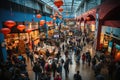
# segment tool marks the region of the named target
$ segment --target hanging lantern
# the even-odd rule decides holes
[[[23,31],[24,30],[26,26],[21,24],[22,25],[18,25],[17,28],[18,30]]]
[[[11,32],[12,31],[8,28],[2,28],[1,31],[3,34],[7,34]]]
[[[42,17],[41,14],[36,14],[36,18],[41,18]]]
[[[33,30],[31,29],[26,30],[27,33],[29,33]]]
[[[115,61],[120,61],[120,52],[118,52],[115,56]]]
[[[49,27],[50,23],[50,22],[46,22],[46,23]]]
[[[53,20],[56,20],[56,17],[54,15]]]
[[[16,25],[16,22],[11,20],[6,20],[8,21],[4,22],[5,23],[3,24],[9,28],[11,28]]]
[[[46,23],[48,26],[53,26],[53,22],[51,21],[50,21]]]
[[[63,5],[63,1],[61,0],[55,0],[54,3],[56,7],[57,5],[57,8],[59,8]]]
[[[63,10],[63,8],[59,8],[59,11],[62,12]]]
[[[40,26],[43,26],[45,24],[45,20],[40,20]]]
[[[86,18],[86,21],[90,21],[90,17],[88,15]]]

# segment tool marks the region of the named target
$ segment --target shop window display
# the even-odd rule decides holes
[[[108,45],[108,52],[111,53],[113,42],[110,41]]]
[[[115,61],[120,61],[120,45],[116,44],[115,47],[116,48],[115,55]]]

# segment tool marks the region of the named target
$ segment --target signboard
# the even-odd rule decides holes
[[[26,30],[28,29],[32,29],[33,30],[38,29],[38,22],[25,22],[26,27],[27,25]]]
[[[56,38],[59,38],[59,34],[56,34],[52,37]]]

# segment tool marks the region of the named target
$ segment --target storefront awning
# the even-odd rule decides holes
[[[120,0],[108,0],[106,1],[100,5],[99,10],[99,17],[100,19],[104,19],[105,17],[105,15],[106,17],[108,13],[109,13],[114,9],[119,6],[120,6]]]

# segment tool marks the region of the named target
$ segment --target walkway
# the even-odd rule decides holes
[[[74,59],[74,54],[73,52],[72,60],[73,64],[69,66],[70,71],[69,75],[67,79],[65,79],[65,75],[64,71],[65,73],[64,69],[64,67],[62,72],[63,76],[62,74],[62,80],[73,80],[73,76],[76,71],[79,70],[82,77],[82,80],[95,80],[94,73],[91,67],[90,65],[90,67],[86,64],[83,65],[81,61],[80,60],[80,65],[76,64],[75,59],[74,61],[75,57]],[[32,69],[30,62],[30,59],[27,64],[28,65],[27,68],[29,74],[30,80],[34,80],[34,71],[33,73]],[[91,51],[92,55],[94,55],[94,53],[95,53],[93,48],[89,45],[86,45],[83,49],[82,53],[83,52],[85,52],[89,50]],[[66,58],[64,57],[66,56],[62,55],[63,58]],[[53,80],[53,79],[54,78],[50,79]]]

